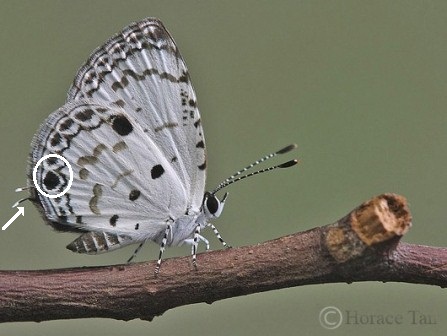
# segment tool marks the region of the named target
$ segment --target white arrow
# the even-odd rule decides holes
[[[6,230],[11,223],[20,215],[24,216],[24,207],[17,207],[18,211],[4,226],[3,224],[2,230]]]

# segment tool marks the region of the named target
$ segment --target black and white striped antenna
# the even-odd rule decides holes
[[[214,190],[209,193],[214,194],[220,190],[234,183],[242,180],[249,177],[262,173],[274,170],[278,168],[288,168],[293,166],[297,164],[299,160],[295,159],[283,163],[256,171],[250,173],[246,175],[242,175],[243,173],[264,162],[280,154],[284,154],[289,152],[297,148],[297,144],[291,144],[275,152],[269,154],[259,159],[242,169],[236,172],[227,178],[217,186]]]

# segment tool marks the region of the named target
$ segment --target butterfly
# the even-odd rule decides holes
[[[14,206],[27,199],[33,202],[47,223],[57,230],[81,233],[67,248],[75,252],[93,254],[107,252],[132,244],[140,244],[128,262],[130,262],[147,240],[156,242],[160,247],[155,273],[159,272],[163,253],[166,247],[187,244],[192,245],[192,261],[195,268],[197,247],[201,240],[209,250],[209,241],[200,234],[202,229],[210,227],[224,246],[229,247],[211,221],[222,214],[228,192],[220,199],[215,195],[221,189],[237,181],[263,172],[296,165],[297,159],[243,175],[248,169],[277,155],[291,151],[297,145],[290,145],[260,159],[226,179],[210,192],[205,192],[206,160],[205,141],[195,93],[185,64],[174,41],[160,20],[151,17],[131,24],[96,49],[77,73],[68,93],[66,103],[50,115],[43,123],[32,140],[29,162],[27,186],[16,191],[29,190],[29,196],[17,202]]]

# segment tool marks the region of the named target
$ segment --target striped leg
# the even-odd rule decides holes
[[[184,240],[184,243],[191,245],[191,255],[195,254],[194,253],[194,238],[189,238]],[[198,241],[202,241],[205,243],[206,247],[206,251],[209,251],[210,247],[209,241],[206,238],[199,234],[198,237]]]
[[[229,245],[224,241],[216,227],[213,224],[209,223],[208,222],[207,226],[211,227],[211,228],[216,236],[222,244],[223,246],[227,248],[231,248],[231,246]]]
[[[197,249],[198,245],[199,237],[201,237],[200,234],[200,229],[201,231],[200,225],[197,225],[194,233],[194,237],[192,247],[192,262],[195,269],[197,269],[196,258]]]
[[[144,240],[136,249],[133,254],[127,261],[127,263],[130,263],[136,256],[144,244],[145,244],[146,240]]]
[[[155,276],[157,276],[160,270],[161,263],[162,257],[163,252],[164,252],[167,241],[167,238],[170,233],[171,229],[171,224],[167,224],[167,226],[163,237],[161,243],[159,253],[159,255],[154,273],[155,273]]]
[[[198,238],[205,243],[206,247],[206,251],[209,251],[210,249],[210,245],[208,240],[204,237],[200,235],[199,236]]]

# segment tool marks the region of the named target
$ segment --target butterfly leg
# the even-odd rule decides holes
[[[206,238],[199,234],[198,237],[199,240],[204,242],[206,246],[206,251],[208,251],[210,250],[210,246],[209,242]],[[192,239],[186,239],[185,238],[184,243],[191,245],[191,256],[194,252],[194,238],[190,238]]]
[[[160,270],[162,255],[164,252],[168,237],[171,231],[171,224],[167,224],[167,226],[163,237],[161,243],[159,253],[159,255],[154,273],[155,273],[155,276],[157,276]]]
[[[229,245],[224,241],[216,227],[213,224],[209,223],[206,225],[209,226],[213,231],[216,236],[225,248],[231,248],[231,246]]]
[[[210,250],[210,246],[209,242],[206,238],[199,234],[198,236],[198,240],[203,241],[205,243],[206,247],[206,251]],[[194,252],[193,245],[194,247],[194,239],[185,239],[184,243],[191,244],[191,254],[195,253]]]
[[[200,238],[198,239],[204,242],[206,246],[206,251],[209,251],[210,250],[210,246],[209,242],[206,238],[201,235],[200,234],[198,238]]]
[[[192,247],[192,262],[195,269],[197,269],[196,258],[197,249],[198,245],[199,237],[200,237],[204,238],[200,235],[200,231],[201,229],[200,225],[201,224],[197,225],[195,230],[194,235]],[[209,248],[209,243],[208,246]]]
[[[144,244],[145,244],[146,240],[144,240],[136,249],[133,254],[127,261],[127,263],[130,263],[136,256]]]

